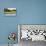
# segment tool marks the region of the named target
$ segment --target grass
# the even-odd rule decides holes
[[[4,12],[4,14],[16,14],[16,11],[11,11],[9,12]]]

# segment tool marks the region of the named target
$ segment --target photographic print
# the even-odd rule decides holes
[[[18,24],[18,41],[20,42],[20,46],[32,46],[30,45],[35,46],[33,45],[37,46],[38,44],[38,46],[43,45],[44,41],[46,44],[46,25],[44,24],[39,25],[41,24]]]
[[[5,16],[16,16],[16,8],[4,8],[4,12]]]

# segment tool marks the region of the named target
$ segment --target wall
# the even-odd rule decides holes
[[[0,0],[0,44],[4,44],[9,42],[8,41],[7,37],[10,31],[11,32],[18,32],[17,29],[17,24],[46,24],[46,0]],[[16,17],[6,17],[3,13],[3,8],[9,8],[10,7],[16,7],[17,9],[17,13]],[[17,40],[16,39],[16,41],[17,41]]]

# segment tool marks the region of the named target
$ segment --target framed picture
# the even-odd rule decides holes
[[[16,8],[4,8],[4,12],[5,16],[16,16]]]
[[[25,40],[38,41],[46,41],[46,25],[44,24],[19,24],[18,27],[18,39],[19,37],[18,41],[20,42],[21,40]]]

